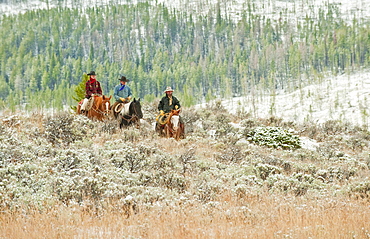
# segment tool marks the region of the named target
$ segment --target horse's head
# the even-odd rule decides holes
[[[134,98],[135,99],[131,102],[130,109],[130,114],[134,114],[135,115],[140,119],[144,118],[143,117],[143,115],[141,107],[140,98],[137,100]]]
[[[101,110],[105,113],[103,114],[108,115],[110,114],[110,110],[111,106],[110,101],[112,96],[108,97],[104,95],[102,95],[101,108]]]
[[[176,132],[179,126],[179,119],[180,109],[176,110],[171,110],[170,115],[170,123],[171,121],[173,131]]]

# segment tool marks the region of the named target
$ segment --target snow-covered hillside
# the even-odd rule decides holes
[[[184,0],[135,0],[119,0],[118,4],[136,4],[139,2],[148,2],[152,4],[164,4],[165,6],[194,14],[208,14],[210,8],[215,6],[215,4],[220,4],[220,9],[222,14],[232,18],[239,19],[241,12],[251,6],[255,12],[275,19],[280,18],[282,13],[285,17],[290,16],[292,21],[308,16],[312,17],[316,15],[320,7],[330,4],[336,5],[343,16],[347,16],[351,18],[355,15],[360,18],[366,18],[370,17],[370,1],[366,0],[329,0],[325,1],[317,0],[301,0],[297,1],[275,0],[256,0],[252,1],[238,0],[228,1],[230,0]],[[32,0],[30,1],[10,4],[3,1],[0,4],[0,14],[13,14],[22,13],[28,10],[35,9],[44,9],[61,6],[62,7],[85,7],[102,6],[112,4],[113,1],[107,0],[81,0],[79,4],[73,3],[77,1],[72,0],[54,1],[52,0],[48,1]]]
[[[242,112],[251,114],[251,116],[265,118],[273,115],[282,118],[287,121],[292,121],[300,123],[307,122],[323,123],[329,120],[338,120],[355,124],[360,126],[365,125],[369,126],[370,117],[370,112],[368,107],[370,95],[370,72],[355,73],[357,74],[335,76],[325,78],[321,83],[307,86],[301,89],[298,89],[291,93],[277,92],[275,95],[271,94],[256,97],[252,95],[245,97],[240,97],[223,101],[222,104],[233,113]]]
[[[233,113],[240,111],[248,113],[255,117],[268,117],[273,115],[289,121],[322,123],[328,120],[339,120],[360,125],[369,125],[368,97],[370,90],[370,73],[365,71],[350,75],[330,76],[323,79],[321,83],[308,86],[289,93],[285,92],[261,93],[222,101],[223,105]],[[330,0],[326,1],[312,0],[289,1],[283,0],[257,0],[252,2],[254,12],[273,18],[281,17],[281,13],[292,22],[301,19],[307,15],[312,17],[316,16],[318,10],[321,6],[332,4],[338,7],[343,17],[350,19],[354,16],[358,18],[370,18],[370,0]],[[195,14],[207,14],[210,7],[219,2],[222,14],[238,19],[242,10],[248,9],[248,1],[240,0],[229,1],[225,0],[209,0],[205,1],[195,0],[148,0],[153,4],[163,4],[169,7]],[[91,7],[95,5],[107,5],[112,3],[108,0],[93,0],[83,1],[77,6],[72,0],[56,1],[48,1],[48,5],[43,1],[33,0],[26,3],[10,4],[0,2],[0,14],[15,14],[24,12],[31,9],[44,9],[58,6],[67,7]],[[121,0],[119,4],[134,4],[145,1],[137,0]]]

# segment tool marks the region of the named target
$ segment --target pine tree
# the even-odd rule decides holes
[[[74,88],[75,96],[71,97],[78,103],[83,99],[84,99],[85,95],[85,88],[86,82],[87,82],[89,78],[87,74],[85,72],[82,77],[82,81]],[[71,109],[75,110],[76,106],[71,106]]]

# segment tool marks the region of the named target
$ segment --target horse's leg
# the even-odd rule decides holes
[[[155,127],[155,131],[158,133],[159,136],[163,136],[163,132],[162,128],[160,124],[159,125],[157,121]]]
[[[171,137],[171,133],[168,125],[166,124],[164,127],[164,136],[167,138]]]
[[[134,123],[136,124],[136,128],[139,129],[140,129],[141,123],[140,124],[140,119],[137,118]]]
[[[180,133],[180,137],[179,135],[180,138],[185,139],[185,125],[182,123],[180,123],[180,128],[179,126]]]
[[[119,124],[119,128],[122,129],[124,124],[124,120],[123,116],[121,116],[121,120]]]
[[[129,122],[127,121],[130,120],[125,118],[127,117],[120,115],[121,119],[120,124],[120,129],[122,129],[124,127],[128,126]]]
[[[174,136],[175,140],[179,140],[180,138],[180,133],[181,135],[180,128],[179,128],[175,131],[177,132],[174,132],[173,138]]]

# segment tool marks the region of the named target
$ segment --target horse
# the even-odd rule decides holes
[[[134,101],[124,104],[123,108],[116,117],[120,119],[120,123],[119,125],[121,129],[122,129],[124,125],[126,127],[135,123],[137,128],[140,126],[140,121],[143,117],[143,115],[141,107],[140,98],[137,101],[134,97]]]
[[[160,134],[158,135],[163,136],[169,138],[171,137],[175,139],[175,140],[179,140],[181,138],[185,138],[185,128],[184,124],[180,122],[180,118],[179,114],[181,110],[182,109],[177,109],[179,110],[170,110],[172,111],[163,116],[164,120],[163,118],[162,121],[160,116],[159,119],[156,125],[156,131]]]
[[[91,107],[87,107],[89,108],[87,112],[81,112],[81,107],[82,101],[78,104],[77,109],[77,114],[83,114],[89,118],[89,119],[102,121],[106,119],[110,116],[111,113],[110,108],[110,100],[112,96],[108,97],[104,95],[101,96],[95,95],[93,99],[92,98],[92,103]]]

